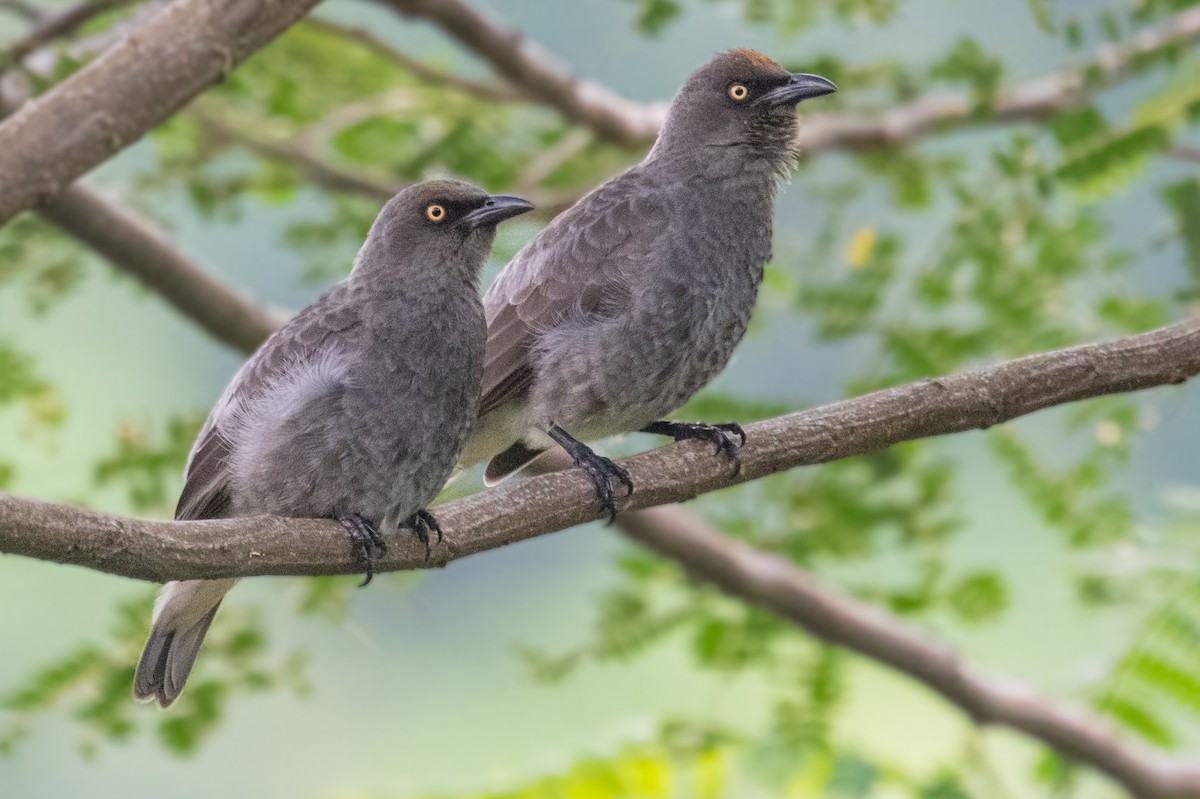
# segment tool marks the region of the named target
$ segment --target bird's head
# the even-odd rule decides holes
[[[791,156],[797,125],[796,106],[802,101],[836,92],[837,88],[831,81],[816,75],[789,72],[773,60],[753,50],[737,49],[720,53],[692,73],[670,106],[656,149],[702,151],[712,147],[732,148],[740,155],[755,155],[786,162]]]
[[[455,180],[433,180],[411,186],[399,192],[380,211],[356,260],[355,271],[363,270],[377,261],[385,264],[408,263],[443,263],[449,268],[460,266],[474,272],[469,276],[474,281],[488,256],[498,223],[534,209],[532,203],[515,196],[493,195],[468,182]]]

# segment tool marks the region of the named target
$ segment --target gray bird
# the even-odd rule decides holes
[[[489,459],[484,481],[493,485],[558,443],[593,480],[603,510],[615,514],[614,490],[618,480],[630,494],[634,489],[625,471],[580,442],[640,430],[682,439],[703,438],[732,459],[745,438],[738,424],[708,425],[662,421],[723,369],[746,330],[771,247],[773,206],[778,187],[793,163],[798,102],[837,91],[833,83],[816,75],[792,74],[767,57],[748,49],[723,52],[691,74],[671,106],[655,145],[642,162],[591,192],[554,220],[506,266],[484,297],[488,334],[479,420],[459,462],[464,467]]]
[[[412,528],[428,550],[429,533],[441,531],[426,510],[452,471],[477,410],[484,351],[485,321],[478,293],[478,276],[491,247],[497,223],[530,210],[533,205],[517,197],[491,196],[469,183],[436,180],[403,190],[383,207],[357,256],[351,274],[274,334],[241,368],[209,416],[190,454],[176,519],[207,519],[263,514],[338,519],[347,530],[370,581],[372,550],[385,548],[377,530],[399,524]],[[213,617],[235,580],[167,582],[156,601],[150,634],[134,676],[134,696],[168,706],[179,696]]]

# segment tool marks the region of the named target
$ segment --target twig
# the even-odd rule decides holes
[[[1196,147],[1183,145],[1173,145],[1167,149],[1167,154],[1171,157],[1180,160],[1197,163],[1200,163],[1200,147]]]
[[[99,196],[82,183],[77,183],[38,211],[42,217],[98,252],[119,269],[135,277],[218,340],[244,351],[252,351],[281,323],[281,319],[242,297],[171,245],[162,233],[130,211]]]
[[[9,10],[26,21],[35,23],[41,19],[42,15],[40,11],[33,5],[23,0],[0,0],[0,8]]]
[[[47,19],[39,24],[28,34],[14,43],[8,48],[7,57],[10,62],[17,62],[36,49],[56,39],[71,35],[90,20],[108,11],[130,4],[136,0],[90,0]]]
[[[198,122],[208,135],[220,142],[235,143],[266,159],[289,164],[295,168],[310,181],[328,190],[355,193],[382,203],[391,198],[402,186],[327,163],[306,150],[281,140],[237,127],[198,107],[193,107],[187,114]]]
[[[318,16],[311,16],[304,24],[309,27],[356,43],[391,61],[403,70],[431,84],[447,87],[492,102],[512,102],[528,99],[511,87],[492,81],[473,80],[433,67],[418,59],[412,57],[394,47],[364,28],[347,26]]]

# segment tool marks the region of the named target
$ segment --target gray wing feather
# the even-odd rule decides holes
[[[556,219],[506,266],[483,298],[488,327],[480,415],[523,395],[534,379],[530,354],[540,334],[567,319],[599,314],[607,317],[619,315],[633,298],[630,287],[666,225],[664,209],[655,201],[659,193],[641,185],[644,176],[635,169],[598,188]]]
[[[175,519],[218,518],[227,514],[232,501],[229,470],[230,444],[222,434],[222,424],[227,413],[238,403],[252,399],[266,389],[299,359],[316,355],[331,336],[355,326],[360,321],[356,309],[340,285],[296,316],[269,338],[241,368],[216,404],[198,435],[185,468],[185,483],[176,508]]]

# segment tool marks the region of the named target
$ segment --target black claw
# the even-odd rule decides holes
[[[426,510],[422,509],[411,516],[404,522],[403,526],[410,528],[414,533],[419,541],[425,545],[427,562],[431,555],[430,533],[436,533],[439,545],[443,540],[443,532],[435,517]]]
[[[597,454],[583,443],[575,439],[558,426],[553,426],[548,433],[572,458],[574,464],[588,475],[594,485],[600,510],[608,516],[610,524],[614,521],[617,513],[616,504],[615,483],[620,482],[625,488],[625,497],[631,496],[634,490],[633,483],[627,471],[608,458]]]
[[[736,423],[707,424],[703,423],[685,423],[658,421],[644,427],[643,432],[668,436],[677,442],[691,439],[711,442],[714,446],[714,454],[722,456],[733,463],[735,467],[735,475],[740,472],[741,464],[737,452],[746,442],[746,434],[740,425]]]
[[[365,578],[359,587],[364,587],[372,581],[374,574],[374,557],[373,548],[377,550],[379,555],[386,555],[387,548],[384,540],[372,524],[358,514],[345,515],[337,519],[349,533],[357,558],[365,573]]]
[[[643,432],[669,436],[677,442],[691,439],[708,441],[714,444],[716,453],[731,455],[746,444],[746,434],[740,425],[734,422],[717,424],[665,422],[655,422],[643,428]]]

